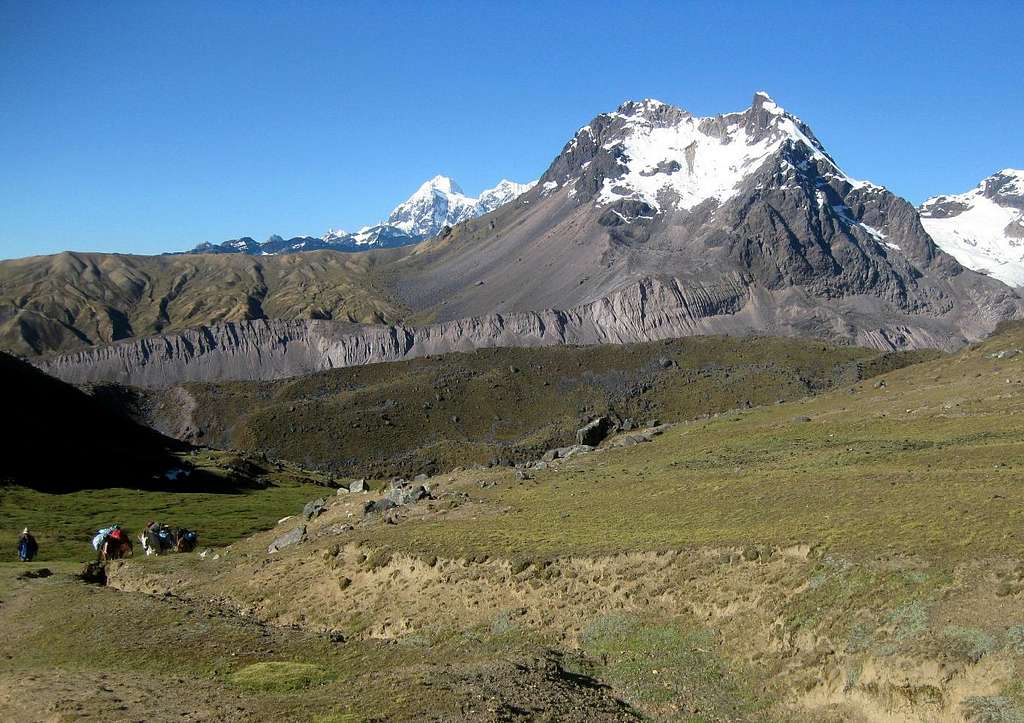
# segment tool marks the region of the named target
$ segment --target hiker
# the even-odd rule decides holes
[[[172,531],[167,525],[154,521],[149,521],[146,525],[138,538],[142,545],[147,556],[152,555],[160,555],[174,549],[176,542]]]
[[[93,547],[98,551],[101,560],[116,559],[131,556],[133,551],[131,541],[118,524],[99,530],[92,540]]]
[[[197,545],[198,536],[197,532],[183,528],[176,529],[176,536],[177,540],[175,548],[176,552],[186,553],[194,551]]]
[[[162,551],[160,538],[158,534],[158,524],[154,521],[148,521],[138,537],[146,556],[159,555]]]
[[[18,542],[18,553],[20,561],[25,562],[30,562],[34,559],[38,552],[38,543],[27,527],[22,532]]]

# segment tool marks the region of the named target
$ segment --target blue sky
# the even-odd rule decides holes
[[[242,236],[321,234],[330,226],[350,228],[378,220],[432,174],[452,175],[470,195],[504,177],[522,181],[538,177],[577,128],[628,98],[656,97],[702,115],[743,109],[758,88],[807,121],[847,173],[881,183],[916,203],[932,193],[964,191],[998,168],[1024,166],[1024,40],[1024,2],[777,3],[463,2],[61,2],[0,0],[0,258],[71,250],[153,253]]]

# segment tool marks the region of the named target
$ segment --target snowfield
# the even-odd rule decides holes
[[[1024,286],[1024,206],[1024,170],[1005,169],[981,182],[974,190],[961,194],[929,198],[920,208],[922,224],[937,245],[968,268],[991,276],[1015,287]]]

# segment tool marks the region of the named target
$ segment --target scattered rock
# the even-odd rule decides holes
[[[306,504],[303,509],[303,517],[307,522],[317,517],[326,510],[326,500],[323,498],[319,498]]]
[[[611,427],[611,421],[606,415],[595,419],[577,431],[576,435],[577,445],[582,445],[595,446],[605,439]]]
[[[105,586],[107,582],[107,576],[104,563],[98,561],[94,561],[86,564],[79,576],[81,580],[87,583]]]
[[[652,441],[653,435],[649,432],[640,431],[621,435],[613,439],[610,444],[613,447],[628,447]]]
[[[275,539],[268,548],[268,554],[272,554],[286,547],[303,542],[306,538],[306,525],[300,525],[289,532]]]
[[[422,474],[419,474],[414,477],[414,481],[421,482],[425,481],[429,479],[429,476],[426,474],[420,473]]]
[[[886,383],[884,379],[880,380],[878,380],[873,386],[873,388],[877,389],[881,389],[886,387]]]
[[[1012,358],[1024,352],[1019,349],[1008,349],[988,354],[987,357],[995,359],[1007,359]]]
[[[667,357],[660,358],[658,363],[660,367],[666,369],[671,368],[675,366],[675,362]]]
[[[348,490],[353,493],[359,493],[368,491],[368,487],[365,479],[360,479],[350,483]]]
[[[542,462],[549,462],[560,459],[568,459],[575,455],[588,453],[594,451],[595,447],[583,444],[579,444],[573,446],[557,448],[546,452],[542,458]]]
[[[367,501],[364,506],[364,516],[385,512],[398,506],[392,499],[386,497],[378,500]]]
[[[24,579],[37,579],[50,577],[53,574],[51,570],[47,568],[38,568],[40,569],[27,571],[18,575],[19,578]]]
[[[397,506],[401,506],[411,504],[425,498],[429,497],[429,491],[427,487],[421,484],[410,485],[403,478],[392,482],[385,494],[385,498],[390,500]]]
[[[534,478],[528,473],[522,469],[516,469],[516,475],[517,479],[522,480],[528,480]]]

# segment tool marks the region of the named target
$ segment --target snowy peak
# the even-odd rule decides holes
[[[924,202],[919,209],[923,225],[938,246],[955,257],[964,266],[992,276],[1012,286],[1024,286],[1024,170],[1005,169],[986,178],[973,189],[961,194],[935,196]]]
[[[544,194],[565,186],[579,202],[592,201],[600,207],[625,201],[641,204],[654,212],[691,211],[709,200],[718,206],[739,192],[744,181],[754,175],[770,159],[806,169],[813,162],[814,172],[830,181],[844,181],[854,188],[865,185],[842,172],[807,126],[800,119],[784,110],[764,91],[754,94],[750,107],[744,111],[700,118],[681,108],[652,99],[625,102],[613,112],[601,114],[575,134],[541,180]]]
[[[535,186],[537,181],[523,184],[514,182],[503,178],[495,187],[482,191],[475,206],[475,215],[479,216],[490,212],[510,202]]]
[[[1008,168],[1000,171],[984,180],[980,186],[981,193],[1001,206],[1024,210],[1024,170]]]
[[[452,178],[442,175],[437,175],[422,184],[414,195],[424,195],[430,192],[436,192],[447,195],[465,195],[460,186]]]
[[[922,216],[937,218],[948,218],[961,214],[976,204],[978,199],[987,199],[1000,206],[1024,210],[1024,171],[1008,168],[995,173],[981,181],[974,189],[960,194],[935,196],[926,200],[921,207]]]
[[[387,223],[413,236],[428,237],[435,235],[445,226],[452,226],[473,216],[476,200],[464,195],[458,185],[448,177],[436,176],[422,184],[412,196],[393,210],[388,218]]]
[[[514,199],[532,187],[534,183],[524,184],[503,180],[495,187],[484,191],[478,199],[467,196],[451,178],[439,175],[426,182],[408,199],[394,209],[388,218],[387,223],[410,235],[425,238],[435,236],[446,226],[453,226],[465,220],[490,212]]]

